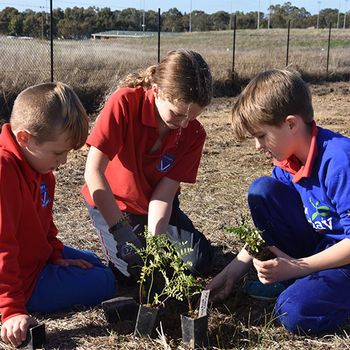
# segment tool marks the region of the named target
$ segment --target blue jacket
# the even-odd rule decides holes
[[[317,155],[314,162],[310,176],[301,178],[298,182],[292,183],[293,175],[276,165],[273,170],[273,177],[295,188],[299,192],[303,204],[306,217],[308,221],[318,233],[329,236],[338,240],[346,238],[350,238],[350,139],[346,137],[326,129],[318,127],[317,141]]]

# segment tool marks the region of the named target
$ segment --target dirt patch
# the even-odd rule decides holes
[[[181,197],[182,208],[191,218],[195,224],[213,243],[216,253],[214,274],[221,270],[234,256],[241,247],[234,237],[227,234],[224,228],[235,224],[235,218],[248,213],[246,194],[250,183],[257,177],[271,174],[272,161],[257,153],[254,148],[254,142],[250,139],[238,144],[232,140],[229,117],[233,99],[220,98],[215,100],[201,118],[207,131],[208,137],[196,185],[183,185]],[[308,337],[291,335],[275,322],[272,313],[273,303],[256,301],[244,295],[238,283],[234,294],[224,303],[211,309],[209,318],[210,346],[217,349],[295,349],[347,349],[349,328],[327,337]],[[165,348],[156,340],[140,340],[134,337],[128,327],[124,328],[107,326],[101,307],[86,310],[82,309],[47,316],[37,315],[40,321],[45,322],[48,333],[48,349],[154,349]],[[90,249],[101,255],[98,239],[90,222],[79,191],[83,181],[83,174],[87,148],[72,154],[67,164],[58,171],[55,211],[55,219],[60,231],[60,236],[65,243],[81,248]],[[316,120],[320,125],[350,136],[350,125],[348,121],[350,108],[349,83],[328,83],[312,87]],[[185,348],[178,339],[179,333],[177,329],[169,330],[168,344],[181,349]],[[125,294],[136,292],[123,288],[119,292]],[[176,338],[171,343],[170,338]]]

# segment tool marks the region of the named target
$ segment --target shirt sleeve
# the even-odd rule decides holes
[[[206,138],[206,133],[202,125],[197,121],[192,128],[187,131],[189,131],[187,136],[178,147],[183,147],[187,144],[187,149],[176,163],[172,169],[168,172],[167,176],[171,179],[179,182],[192,183],[196,182],[197,175],[199,167]]]
[[[350,239],[350,200],[349,202],[350,194],[350,153],[346,152],[341,152],[338,150],[337,154],[330,160],[326,174],[325,182],[327,194],[331,201],[340,219],[340,225],[343,227],[345,235]]]
[[[63,257],[63,243],[57,238],[58,232],[58,230],[53,220],[53,205],[54,201],[55,181],[56,183],[55,176],[51,173],[50,173],[46,175],[48,184],[49,184],[49,190],[51,194],[52,198],[52,201],[50,205],[49,212],[49,222],[47,239],[52,248],[52,251],[48,261],[52,263],[53,262]]]
[[[119,153],[123,146],[126,135],[126,127],[128,119],[128,104],[121,91],[117,90],[109,99],[96,120],[95,126],[93,127],[92,131],[87,140],[87,144],[98,149],[102,152],[111,160],[113,159],[115,155]]]
[[[0,310],[3,322],[9,318],[19,314],[27,314],[25,306],[25,299],[18,261],[19,247],[16,234],[21,214],[23,199],[21,195],[20,187],[17,174],[13,164],[9,161],[1,159],[0,166],[0,175],[1,179],[8,179],[8,181],[0,181],[0,193],[1,197],[0,210]],[[2,201],[6,197],[6,204]]]

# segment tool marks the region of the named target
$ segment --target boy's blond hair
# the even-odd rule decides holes
[[[54,141],[60,133],[67,131],[69,132],[73,150],[83,146],[86,140],[88,133],[88,116],[80,100],[73,90],[67,85],[60,82],[54,83],[44,83],[30,87],[21,92],[17,97],[14,104],[10,119],[11,128],[14,132],[22,128],[26,130],[35,137],[39,144],[49,141]]]
[[[254,77],[239,96],[233,108],[232,115],[232,124],[234,135],[237,139],[244,139],[247,133],[253,133],[254,129],[260,125],[265,124],[278,126],[282,124],[285,119],[288,115],[297,115],[301,117],[305,123],[311,123],[314,117],[311,94],[307,84],[303,81],[298,72],[285,69],[281,70],[277,69],[271,69],[263,72]]]

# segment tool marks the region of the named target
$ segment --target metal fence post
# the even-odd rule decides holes
[[[158,64],[160,61],[160,40],[161,24],[161,12],[159,7],[158,10]]]
[[[286,58],[286,62],[285,66],[287,67],[289,62],[289,52],[290,36],[290,29],[291,21],[289,18],[288,23],[287,41]]]
[[[330,50],[331,36],[331,31],[332,23],[330,20],[329,27],[328,44],[327,52],[327,56],[326,71],[326,75],[328,75],[329,63]]]
[[[236,38],[236,15],[234,15],[233,20],[233,38],[232,55],[232,70],[231,77],[232,81],[234,79],[235,67],[235,56]]]
[[[53,0],[50,0],[50,50],[51,68],[51,82],[55,81],[54,80],[54,70],[53,66],[54,62],[53,41]]]

